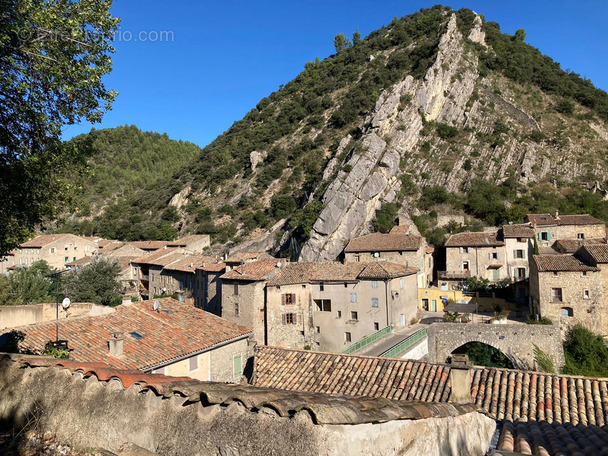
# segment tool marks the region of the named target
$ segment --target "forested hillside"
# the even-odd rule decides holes
[[[434,7],[398,20],[362,39],[356,33],[351,40],[341,35],[336,38],[336,55],[307,63],[299,76],[263,100],[242,119],[200,152],[193,145],[179,144],[188,153],[156,154],[156,165],[136,167],[142,179],[128,179],[127,152],[118,160],[94,161],[102,180],[90,180],[92,190],[82,198],[91,204],[92,217],[73,219],[70,230],[128,239],[171,236],[186,232],[211,233],[216,242],[239,242],[264,235],[280,219],[285,221],[267,236],[276,249],[287,249],[308,259],[331,258],[343,247],[346,238],[369,230],[389,230],[398,216],[412,217],[422,232],[439,245],[448,232],[468,228],[456,225],[438,226],[438,214],[466,214],[475,226],[521,221],[526,212],[588,212],[608,221],[608,203],[604,202],[605,172],[608,161],[608,95],[577,74],[563,71],[557,63],[526,43],[523,29],[512,36],[502,33],[497,23],[486,22],[470,10]],[[119,188],[108,178],[118,172],[129,184]],[[162,149],[147,145],[147,154]],[[115,143],[111,150],[128,150]],[[157,180],[148,178],[158,170]]]

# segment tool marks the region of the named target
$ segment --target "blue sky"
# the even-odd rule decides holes
[[[112,109],[95,128],[107,128],[127,124],[137,125],[140,129],[167,133],[171,138],[185,140],[204,146],[242,117],[261,99],[292,79],[303,70],[304,63],[318,57],[322,59],[333,53],[333,37],[341,32],[350,36],[357,28],[363,36],[388,23],[396,16],[401,17],[436,3],[431,1],[403,0],[365,1],[361,0],[292,2],[286,1],[248,1],[212,2],[206,1],[114,0],[113,14],[122,18],[115,45],[114,70],[105,80],[106,86],[120,93]],[[503,32],[513,34],[519,27],[526,30],[526,41],[559,62],[564,69],[570,69],[592,80],[597,87],[608,90],[608,27],[604,24],[608,13],[608,3],[603,0],[557,1],[471,1],[442,3],[456,9],[467,7],[500,24]],[[90,123],[67,127],[64,132],[65,139],[90,130]],[[161,32],[168,32],[168,38],[154,40]]]

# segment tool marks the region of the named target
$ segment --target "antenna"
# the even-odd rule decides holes
[[[153,310],[158,312],[159,310],[160,304],[158,300],[155,300],[153,306]]]

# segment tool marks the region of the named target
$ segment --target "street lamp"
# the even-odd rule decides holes
[[[67,270],[59,271],[50,275],[56,278],[56,338],[55,343],[58,344],[59,342],[59,276],[64,273],[71,271],[69,269]],[[61,304],[62,308],[67,311],[71,303],[70,299],[65,297]]]

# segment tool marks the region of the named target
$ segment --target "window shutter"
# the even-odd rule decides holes
[[[286,296],[284,293],[282,296],[282,305],[286,305]]]
[[[464,251],[463,247],[460,247],[459,249],[461,255],[462,253],[463,255]]]
[[[547,232],[547,240],[551,241],[549,240],[551,240],[551,233],[549,232]]]
[[[500,254],[498,251],[497,255],[497,259],[500,260]]]
[[[492,258],[492,254],[490,253],[488,254],[490,261]]]
[[[513,257],[514,259],[517,258],[517,250],[513,250]]]
[[[282,324],[286,324],[286,314],[282,314]]]
[[[539,241],[542,240],[541,234],[539,231],[538,235],[538,239]]]
[[[526,253],[525,249],[522,249],[522,258],[526,259],[524,258],[526,258]]]

